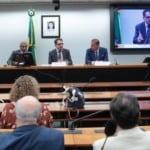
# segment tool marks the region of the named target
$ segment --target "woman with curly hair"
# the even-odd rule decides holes
[[[24,75],[22,76],[21,76],[17,79],[16,80],[12,87],[10,91],[10,103],[6,104],[2,112],[0,120],[0,128],[16,128],[16,122],[15,105],[16,101],[21,98],[25,96],[33,96],[37,98],[38,100],[40,91],[39,85],[37,81],[34,77],[28,75]],[[42,107],[42,111],[37,121],[37,124],[40,126],[52,127],[53,125],[53,118],[46,105],[43,102]]]

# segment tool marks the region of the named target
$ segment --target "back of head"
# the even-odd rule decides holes
[[[16,101],[21,98],[25,96],[30,95],[36,97],[38,100],[40,90],[39,89],[39,85],[37,81],[34,77],[28,75],[25,75],[21,76],[18,78],[17,79],[13,85],[10,92],[10,100],[12,101]]]
[[[17,121],[18,121],[23,124],[36,124],[37,122],[37,120],[41,112],[41,105],[40,103],[35,97],[31,96],[26,96],[20,99],[16,102],[16,115]]]
[[[114,119],[115,119],[118,125],[123,129],[130,129],[136,126],[137,125],[138,125],[139,116],[140,114],[140,110],[138,102],[136,97],[135,96],[122,93],[120,93],[111,101],[110,106],[110,111],[113,118]]]

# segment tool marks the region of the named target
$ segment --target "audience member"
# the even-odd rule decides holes
[[[107,138],[107,142],[105,139],[97,140],[95,143],[94,141],[93,148],[95,150],[149,150],[150,148],[150,132],[148,131],[146,132],[141,129],[138,125],[139,118],[140,114],[140,109],[137,98],[134,96],[122,93],[120,93],[111,101],[110,106],[110,111],[112,119],[116,120],[117,125],[116,134],[117,135],[112,136]]]
[[[6,104],[2,112],[0,120],[0,128],[16,128],[16,118],[15,107],[17,100],[25,96],[26,96],[30,95],[36,97],[38,100],[39,94],[39,85],[37,81],[34,77],[27,75],[23,75],[18,78],[13,85],[10,92],[10,103]],[[39,116],[37,121],[39,126],[53,127],[53,118],[46,105],[43,102],[42,107],[42,111]]]
[[[13,132],[0,134],[0,142],[1,140],[0,149],[3,150],[29,150],[55,150],[64,150],[64,137],[63,133],[54,129],[43,127],[38,127],[37,124],[37,120],[39,116],[42,111],[42,106],[41,104],[35,97],[31,96],[25,96],[17,101],[16,104],[16,125],[17,127]]]

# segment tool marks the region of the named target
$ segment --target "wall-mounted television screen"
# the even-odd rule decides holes
[[[149,6],[145,4],[139,5],[134,4],[134,5],[114,4],[116,5],[111,5],[110,9],[111,29],[111,50],[114,52],[139,52],[150,52],[150,3]]]

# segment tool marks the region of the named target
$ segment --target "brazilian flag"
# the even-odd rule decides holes
[[[121,36],[120,23],[120,10],[118,9],[116,9],[114,13],[114,26],[115,30],[114,28],[115,34],[115,41],[117,44],[121,44]]]
[[[35,46],[36,45],[35,36],[35,31],[33,17],[35,14],[35,10],[33,9],[29,9],[31,10],[28,10],[29,19],[29,23],[28,38],[28,44],[29,48],[28,51],[32,52],[33,58],[36,64]]]

